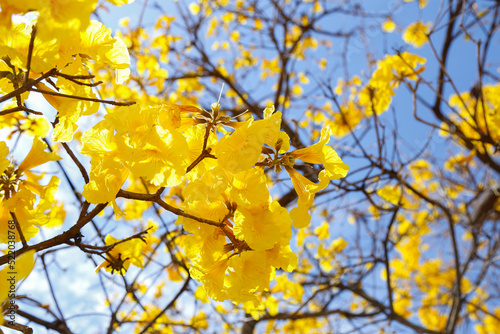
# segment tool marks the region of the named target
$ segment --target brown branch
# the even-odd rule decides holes
[[[9,322],[11,321],[4,320],[2,326],[9,328],[22,333],[25,334],[33,334],[33,330],[31,327],[21,324],[15,322],[11,323]],[[19,314],[22,311],[18,310],[15,312]],[[0,333],[4,333],[1,330],[0,328]]]
[[[393,290],[391,282],[391,278],[390,265],[388,247],[388,243],[390,240],[390,233],[400,207],[397,207],[392,216],[387,230],[385,238],[383,242],[384,254],[384,263],[386,272],[386,276],[387,291],[389,299],[389,308],[391,312],[394,312],[393,295]],[[401,197],[400,200],[401,202]]]
[[[66,143],[62,143],[62,145],[65,150],[77,166],[86,184],[87,184],[90,182],[89,177],[85,169],[81,163],[76,157],[72,151]]]
[[[381,311],[357,313],[353,313],[338,309],[332,310],[324,310],[317,312],[308,312],[295,314],[283,313],[279,313],[273,316],[269,315],[265,315],[258,321],[265,320],[295,320],[311,318],[325,317],[334,314],[339,314],[347,318],[352,319],[366,317],[372,317],[382,313]]]
[[[127,191],[123,190],[119,190],[119,191],[116,197],[120,197],[130,199],[145,201],[150,201],[156,203],[166,210],[176,215],[195,220],[202,223],[217,227],[222,227],[224,224],[224,222],[218,222],[198,217],[189,214],[178,208],[176,208],[163,201],[158,195],[154,194],[146,194],[134,193]]]
[[[76,84],[84,86],[95,87],[103,83],[102,81],[86,83],[84,82],[78,81],[78,79],[89,80],[94,78],[96,76],[92,75],[70,75],[58,72],[55,76],[61,77]]]
[[[32,57],[33,53],[35,36],[37,31],[36,25],[33,25],[29,44],[27,62],[27,69],[24,77],[23,86],[26,86],[28,83],[31,65]]]
[[[388,319],[397,321],[401,324],[414,330],[418,333],[437,334],[442,334],[442,332],[431,330],[420,326],[410,321],[393,311],[387,310],[387,307],[377,300],[366,293],[362,288],[354,286],[349,285],[345,285],[342,283],[337,283],[332,285],[342,290],[347,290],[361,297],[370,303],[377,308],[388,317]]]
[[[37,115],[43,115],[43,113],[41,112],[30,109],[22,105],[20,105],[18,106],[0,111],[0,115],[4,115],[20,111],[25,111],[25,112]]]
[[[15,223],[15,226],[17,230],[19,233],[21,242],[22,242],[23,247],[28,247],[27,242],[22,231],[18,220],[15,213],[14,212],[10,212],[10,214],[13,219]]]
[[[207,157],[216,159],[216,157],[209,152],[211,152],[211,148],[207,148],[209,149],[206,149],[189,165],[186,170],[186,174],[188,173],[204,159],[207,158]]]
[[[57,71],[57,70],[58,69],[54,68],[47,72],[42,75],[38,78],[34,80],[28,81],[28,85],[24,85],[5,95],[1,97],[0,98],[0,103],[8,100],[14,97],[22,94],[30,90],[32,86],[33,86],[45,79],[49,77],[54,75]]]
[[[55,292],[47,267],[45,260],[45,257],[46,253],[45,253],[40,256],[43,266],[48,285],[51,293],[51,295],[57,310],[59,313],[62,322],[65,326],[67,328],[65,324],[66,322],[57,298]]]
[[[89,222],[100,212],[106,207],[108,203],[104,203],[96,205],[94,209],[90,212],[85,215],[84,216],[83,211],[87,209],[89,204],[86,201],[83,206],[81,215],[77,222],[68,230],[50,239],[46,240],[34,245],[23,247],[15,252],[17,256],[18,256],[30,250],[40,251],[46,249],[63,244],[67,241],[75,237],[79,234],[81,229]],[[0,257],[0,265],[7,263],[9,258],[7,254]]]
[[[45,328],[53,330],[62,334],[72,334],[72,333],[63,321],[56,319],[55,321],[51,322],[41,319],[29,313],[25,312],[21,310],[17,310],[17,314],[27,319],[32,322],[45,327]]]
[[[182,287],[169,303],[158,314],[144,327],[140,333],[141,334],[142,334],[146,333],[151,326],[169,309],[171,308],[184,291],[186,291],[189,283],[191,279],[191,276],[188,276]]]
[[[450,314],[448,318],[446,333],[453,333],[457,321],[462,302],[461,289],[461,279],[462,275],[460,269],[460,258],[454,226],[454,221],[453,216],[449,209],[440,202],[424,194],[415,188],[406,180],[400,177],[398,173],[392,170],[387,170],[388,174],[392,177],[396,179],[414,194],[431,204],[441,209],[447,218],[448,227],[450,234],[454,258],[455,276],[456,280],[454,286],[454,295],[453,304],[450,310]],[[376,166],[382,169],[384,166]]]

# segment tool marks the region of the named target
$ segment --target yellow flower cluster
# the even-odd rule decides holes
[[[41,93],[57,110],[53,140],[58,141],[68,141],[72,139],[79,117],[97,112],[99,106],[92,88],[95,84],[90,81],[93,77],[89,73],[88,63],[103,63],[117,71],[117,79],[127,79],[130,60],[127,49],[121,39],[111,37],[111,31],[99,22],[90,20],[90,15],[96,8],[97,0],[52,1],[42,0],[32,0],[20,1],[6,0],[1,3],[0,22],[0,91],[2,106],[0,128],[9,127],[8,140],[16,133],[24,133],[34,137],[30,151],[20,164],[14,163],[8,155],[12,153],[6,142],[0,141],[0,225],[0,244],[7,244],[10,250],[16,249],[15,243],[20,242],[26,247],[27,242],[39,234],[39,226],[51,227],[63,224],[65,213],[62,206],[55,198],[60,179],[54,176],[43,186],[45,174],[36,172],[37,168],[47,162],[61,159],[56,152],[47,152],[48,145],[40,138],[47,135],[50,125],[40,111],[29,109],[24,102],[34,92]],[[0,276],[4,283],[6,271],[15,271],[17,284],[34,268],[33,251],[29,251],[17,258],[17,268],[13,270],[7,265],[0,270]],[[5,291],[6,285],[2,283],[0,291],[0,305],[7,297]],[[125,1],[114,0],[115,4]],[[19,112],[25,110],[26,116]]]
[[[264,119],[236,122],[221,113],[219,103],[214,103],[210,112],[193,107],[165,103],[157,106],[142,108],[137,106],[116,108],[99,123],[82,136],[82,153],[91,156],[90,182],[84,187],[83,195],[91,203],[114,202],[117,194],[129,176],[141,178],[159,187],[173,187],[183,184],[181,210],[187,215],[181,215],[177,221],[190,234],[184,238],[183,243],[192,277],[203,283],[208,296],[217,300],[230,299],[235,302],[256,301],[254,293],[267,289],[277,267],[290,272],[297,266],[297,258],[289,246],[292,222],[296,228],[307,226],[310,220],[309,211],[316,192],[325,188],[331,180],[344,177],[349,169],[329,145],[331,130],[324,128],[320,141],[312,146],[289,152],[289,137],[280,130],[282,114],[269,107],[264,112]],[[289,212],[270,196],[264,167],[274,167],[277,172],[283,169],[287,171],[298,194],[298,206]],[[296,159],[324,166],[317,184],[309,180],[293,168]],[[228,126],[236,130],[227,133]]]
[[[40,138],[34,137],[33,146],[21,164],[17,166],[6,158],[9,150],[5,142],[0,142],[0,220],[4,225],[0,231],[0,243],[6,244],[10,241],[18,242],[23,240],[27,241],[36,236],[39,231],[38,227],[46,224],[57,225],[61,224],[65,216],[61,205],[53,198],[58,188],[59,180],[56,176],[52,176],[48,184],[44,186],[40,184],[43,174],[35,173],[33,169],[49,161],[54,161],[62,159],[55,152],[49,153],[44,150],[48,147]],[[22,232],[11,233],[16,239],[9,238],[9,230],[5,227],[7,221],[13,221],[14,214]],[[46,214],[49,209],[50,213]]]
[[[483,153],[486,151],[491,154],[498,151],[500,139],[500,114],[497,107],[500,103],[500,84],[494,85],[483,85],[480,92],[475,94],[476,96],[470,92],[452,95],[450,98],[449,103],[454,112],[450,115],[450,119],[456,124],[461,132],[475,145],[478,152]],[[446,129],[446,123],[441,126]]]
[[[428,40],[428,34],[430,30],[430,23],[425,24],[421,21],[417,21],[406,28],[403,34],[403,40],[407,43],[412,45],[418,48],[422,47]]]
[[[2,282],[0,286],[0,307],[5,300],[12,299],[12,291],[16,289],[13,287],[27,277],[34,267],[34,256],[35,250],[31,250],[19,256],[16,255],[16,242],[25,243],[39,234],[39,226],[57,226],[63,223],[65,215],[62,204],[55,200],[55,194],[59,185],[59,179],[53,175],[47,185],[39,184],[44,175],[36,173],[33,169],[47,162],[61,159],[55,152],[49,153],[44,150],[48,147],[39,137],[35,137],[31,149],[23,161],[18,165],[8,160],[9,149],[4,141],[0,141],[0,243],[6,246],[5,254],[9,254],[9,260],[5,266],[0,269],[0,278]],[[0,326],[3,322],[3,316],[0,316]]]
[[[30,67],[30,77],[34,78],[53,69],[57,69],[57,89],[55,90],[40,82],[36,83],[36,88],[58,112],[59,121],[52,136],[55,141],[70,141],[77,127],[76,123],[81,116],[90,115],[98,111],[99,104],[88,99],[95,99],[96,95],[92,90],[92,85],[88,84],[88,62],[102,63],[117,70],[117,82],[122,82],[128,78],[130,60],[126,46],[121,39],[111,37],[111,31],[100,22],[89,20],[89,15],[95,8],[97,1],[68,1],[58,6],[47,6],[46,1],[32,1],[7,1],[7,5],[2,3],[2,17],[3,21],[0,25],[0,54],[6,57],[0,59],[0,72],[5,73],[12,72],[12,75],[4,75],[0,77],[0,94],[7,94],[18,88],[22,80],[22,76]],[[28,24],[24,22],[11,22],[12,14],[20,15],[36,9],[39,14],[37,19],[33,20]],[[32,36],[34,37],[32,56],[29,65],[27,57]],[[64,95],[84,97],[79,100],[60,96]],[[22,94],[23,100],[28,98],[29,91]],[[59,95],[55,96],[56,91]]]
[[[306,112],[307,120],[301,123],[303,127],[307,126],[311,123],[320,124],[324,126],[330,126],[333,135],[341,137],[352,131],[361,120],[365,118],[370,117],[373,113],[380,114],[387,111],[395,94],[395,90],[404,80],[410,80],[415,81],[420,73],[425,70],[425,66],[419,66],[426,63],[426,59],[406,51],[395,55],[388,55],[377,63],[377,66],[371,77],[367,83],[363,84],[359,76],[353,76],[349,81],[345,82],[340,78],[334,94],[341,95],[347,95],[346,99],[341,103],[339,101],[340,110],[334,111],[330,103],[325,104],[318,113]]]
[[[361,90],[358,103],[363,107],[365,116],[369,116],[373,113],[381,114],[387,110],[392,100],[392,96],[396,94],[394,91],[404,79],[412,80],[416,80],[418,74],[422,72],[426,67],[417,67],[425,63],[425,59],[421,57],[405,51],[395,55],[387,56],[377,64],[377,67],[367,85]]]
[[[30,94],[39,93],[57,110],[52,140],[65,143],[73,139],[81,117],[96,114],[102,102],[120,106],[109,110],[102,120],[81,136],[82,153],[90,157],[90,171],[81,195],[91,204],[111,203],[117,215],[123,214],[115,200],[128,180],[132,183],[139,179],[157,188],[157,196],[141,200],[162,202],[164,208],[179,216],[177,221],[190,235],[181,237],[191,276],[203,283],[208,297],[219,300],[231,299],[235,302],[256,302],[255,293],[267,290],[277,267],[289,272],[297,266],[297,258],[289,246],[293,226],[299,228],[307,226],[311,218],[309,211],[317,192],[326,188],[331,180],[342,178],[347,174],[348,167],[328,144],[333,131],[328,127],[322,129],[319,142],[311,146],[291,151],[288,135],[281,131],[281,114],[270,107],[264,110],[263,119],[238,122],[223,114],[218,103],[211,104],[211,111],[165,102],[153,97],[143,99],[128,88],[115,95],[141,101],[141,105],[134,105],[98,99],[93,88],[97,85],[89,71],[98,71],[107,67],[116,70],[114,77],[119,84],[128,78],[130,60],[127,46],[133,50],[138,37],[130,36],[124,39],[111,36],[111,32],[102,23],[88,19],[97,6],[97,0],[80,0],[49,3],[45,0],[3,1],[0,17],[0,94],[13,103],[1,112],[9,115],[21,110],[40,115],[23,104]],[[0,215],[3,220],[15,215],[19,224],[17,238],[24,243],[38,233],[37,225],[43,225],[53,218],[63,219],[53,197],[59,181],[54,176],[46,186],[38,185],[41,177],[30,170],[46,162],[59,159],[56,153],[45,152],[46,144],[35,136],[32,150],[17,168],[5,159],[9,151],[4,143],[0,143],[1,190]],[[132,237],[121,241],[108,235],[105,240],[105,261],[98,267],[123,274],[131,264],[141,267],[147,242],[157,242],[148,237]],[[271,197],[265,168],[273,168],[277,172],[286,171],[298,195],[298,204],[290,212]],[[294,168],[296,160],[318,166],[318,183],[311,181]],[[146,75],[163,56],[140,54],[137,66],[139,73]],[[23,121],[23,130],[46,135],[48,124],[26,117]],[[200,80],[194,78],[179,80],[179,89],[188,93],[202,89]],[[164,186],[180,195],[180,208],[173,207],[161,198]],[[153,83],[160,90],[168,73],[157,71]],[[174,38],[155,38],[154,44],[158,46],[177,42]],[[314,48],[318,42],[309,37],[298,49]],[[209,12],[205,5],[199,8],[191,6],[193,13]],[[276,62],[268,62],[269,75],[276,71]],[[168,28],[171,20],[166,17],[159,24]],[[0,234],[0,243],[7,242],[6,235]],[[124,4],[125,0],[110,0],[115,4]],[[12,16],[22,16],[23,20],[13,20]],[[236,41],[241,37],[236,33],[231,38]],[[236,20],[230,14],[226,19],[232,21]],[[220,63],[219,70],[224,73],[224,66]],[[173,100],[180,101],[183,97],[175,96]],[[5,124],[14,120],[10,115]],[[290,43],[297,37],[291,34]],[[298,85],[294,92],[301,93]]]

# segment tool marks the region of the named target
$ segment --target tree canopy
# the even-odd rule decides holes
[[[445,0],[347,1],[309,0],[198,0],[188,1],[128,0],[23,1],[1,0],[0,5],[0,252],[0,333],[195,333],[497,333],[500,326],[500,225],[500,122],[499,41],[500,7],[498,1]]]

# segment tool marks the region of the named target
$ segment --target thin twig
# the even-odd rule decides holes
[[[23,247],[28,247],[27,242],[22,231],[18,220],[15,213],[14,212],[10,212],[10,214],[13,219],[15,223],[15,226],[19,233],[21,242],[22,242]]]
[[[27,69],[24,77],[23,86],[27,86],[29,77],[30,72],[32,57],[34,47],[34,43],[35,37],[37,30],[36,25],[33,25],[29,44],[27,62]]]

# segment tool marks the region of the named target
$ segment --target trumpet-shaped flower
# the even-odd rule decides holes
[[[6,169],[9,165],[9,160],[6,158],[9,152],[9,150],[5,142],[1,141],[0,142],[0,172],[3,174]]]
[[[267,186],[267,178],[262,168],[252,168],[239,173],[233,176],[231,184],[231,194],[233,199],[239,206],[260,205],[268,206],[269,202],[270,196]]]
[[[11,197],[7,200],[0,201],[0,216],[4,224],[1,228],[0,233],[0,243],[6,243],[9,241],[19,242],[21,239],[19,231],[13,235],[15,239],[11,239],[12,234],[9,235],[5,222],[9,221],[13,221],[12,213],[16,214],[16,219],[21,230],[25,240],[29,240],[38,234],[39,230],[33,223],[37,223],[37,216],[34,216],[32,209],[36,201],[36,196],[31,192],[25,188],[22,188]]]
[[[116,129],[115,139],[117,144],[117,156],[130,170],[137,177],[144,177],[155,185],[160,186],[174,186],[180,184],[187,167],[186,154],[188,147],[185,137],[176,129],[180,124],[180,112],[169,108],[164,108],[161,105],[142,109],[137,106],[117,108],[114,113],[106,115],[105,119],[109,121],[112,128]],[[179,122],[174,121],[179,118]]]
[[[407,43],[412,45],[418,48],[422,47],[424,44],[428,42],[428,35],[430,28],[430,23],[425,24],[421,21],[417,21],[406,28],[403,34],[403,40]]]
[[[90,171],[90,182],[85,185],[82,194],[88,202],[94,204],[110,202],[114,203],[116,195],[126,180],[130,172],[125,166],[119,162],[113,160],[107,159],[102,160],[94,158],[91,162],[95,163],[95,167]]]
[[[186,158],[188,147],[185,137],[177,129],[181,123],[179,110],[158,105],[153,107],[141,108],[137,106],[118,108],[111,113],[105,116],[105,120],[99,123],[81,137],[84,146],[81,152],[92,157],[90,181],[85,187],[84,196],[92,203],[100,203],[112,201],[127,178],[130,172],[136,177],[143,177],[157,186],[172,186],[179,185],[182,181],[188,162]]]
[[[280,215],[278,210],[274,212],[270,210],[269,205],[265,204],[263,205],[255,205],[247,208],[243,207],[239,207],[235,213],[234,220],[235,224],[233,229],[234,231],[235,237],[246,242],[252,249],[257,251],[271,249],[280,239],[280,231],[279,226],[280,222],[280,218],[284,218],[284,215]]]
[[[311,218],[308,211],[312,205],[315,195],[315,193],[320,190],[317,185],[298,172],[294,169],[290,167],[285,167],[290,177],[295,190],[296,190],[298,197],[298,206],[290,211],[291,217],[295,228],[302,228],[308,226]]]
[[[233,301],[237,303],[245,302],[249,300],[255,299],[254,292],[260,292],[269,287],[270,281],[274,272],[273,268],[268,262],[266,252],[253,251],[251,252],[243,252],[238,256],[234,256],[229,259],[228,265],[231,269],[227,278],[226,279],[229,293]]]
[[[183,191],[183,195],[186,202],[212,203],[220,199],[228,187],[229,179],[226,171],[218,166],[209,170],[201,177],[190,182]]]
[[[143,269],[142,258],[142,253],[143,249],[146,244],[143,240],[136,238],[125,241],[121,241],[108,234],[105,239],[105,244],[113,247],[107,254],[108,258],[96,268],[96,272],[103,268],[112,273],[116,271],[122,275],[126,272],[131,264]]]
[[[277,112],[272,114],[273,108],[267,108],[264,113],[265,117],[263,120],[254,121],[252,118],[246,122],[236,130],[229,136],[224,136],[215,147],[215,156],[217,157],[219,165],[234,174],[252,168],[258,160],[261,154],[263,143],[274,145],[279,138],[281,119],[281,113]]]
[[[0,54],[10,61],[11,65],[23,70],[27,70],[27,56],[30,43],[30,37],[32,29],[32,24],[16,23],[9,27],[0,24]],[[58,44],[56,39],[52,38],[38,38],[34,41],[33,50],[33,55],[31,63],[31,70],[37,73],[49,70],[53,65],[51,62],[57,61]],[[11,68],[7,70],[11,73]],[[2,4],[2,12],[3,10],[3,2]]]
[[[2,283],[0,286],[0,309],[4,309],[2,308],[3,303],[8,300],[9,294],[16,289],[10,285],[17,285],[28,276],[33,269],[35,263],[34,256],[35,250],[31,250],[16,258],[15,265],[7,264],[0,270],[0,279]],[[0,325],[2,324],[3,316],[0,316]],[[2,314],[0,311],[0,315]]]
[[[18,224],[25,239],[28,240],[37,235],[39,230],[35,225],[43,225],[49,222],[50,215],[46,215],[45,212],[55,206],[54,194],[57,189],[60,181],[54,176],[46,186],[41,185],[39,182],[42,176],[31,170],[49,161],[59,160],[61,158],[54,152],[46,152],[47,145],[36,136],[33,141],[32,147],[23,161],[17,168],[5,158],[8,153],[8,149],[5,143],[1,142],[0,147],[0,216],[4,222],[13,219],[13,214],[15,214]],[[0,242],[3,243],[9,240],[6,230],[0,230]],[[21,233],[16,233],[15,237],[15,241],[21,241]]]
[[[330,139],[331,131],[329,128],[324,128],[321,133],[321,137],[320,141],[308,147],[293,151],[287,154],[293,158],[292,162],[297,159],[314,164],[321,164],[325,167],[319,174],[319,181],[317,184],[311,181],[291,167],[290,165],[284,167],[290,176],[294,187],[298,195],[298,206],[291,210],[292,219],[295,227],[299,228],[307,226],[311,220],[308,211],[312,204],[314,197],[317,192],[326,188],[330,180],[338,179],[346,176],[349,169],[349,167],[343,163],[341,159],[335,151],[331,147],[327,145]]]
[[[110,202],[114,202],[117,193],[126,180],[129,174],[129,170],[116,158],[117,152],[117,146],[113,134],[108,121],[101,121],[88,131],[82,135],[82,139],[83,147],[81,153],[91,156],[91,163],[90,182],[84,186],[84,190],[82,194],[89,202],[94,204]]]
[[[295,159],[299,159],[305,162],[316,164],[321,164],[325,167],[323,175],[325,179],[330,180],[338,179],[346,176],[349,169],[349,167],[343,163],[341,159],[332,147],[327,145],[330,140],[331,132],[329,127],[322,129],[320,141],[308,147],[293,151],[290,153]]]
[[[28,175],[32,175],[32,172],[30,170],[43,164],[49,161],[56,161],[61,159],[56,152],[46,152],[47,144],[43,142],[39,137],[35,137],[33,141],[33,145],[28,154],[20,165],[19,164],[18,170],[22,171]]]

